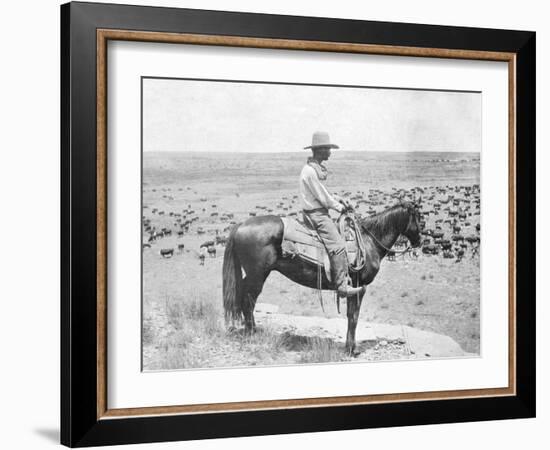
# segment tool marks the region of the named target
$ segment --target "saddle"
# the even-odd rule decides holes
[[[307,217],[303,215],[302,220],[286,217],[281,218],[284,228],[282,246],[283,257],[288,257],[293,258],[297,257],[308,263],[322,267],[329,282],[332,281],[331,276],[331,269],[330,258],[322,240]],[[346,250],[349,266],[355,265],[358,253],[358,248],[355,229],[351,228],[345,218],[345,216],[341,216],[336,224],[337,228],[343,236],[346,244]]]

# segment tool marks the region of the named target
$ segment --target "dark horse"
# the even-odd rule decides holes
[[[291,280],[307,287],[316,288],[318,281],[317,267],[298,258],[283,257],[281,247],[283,235],[283,224],[280,217],[269,215],[250,218],[241,224],[235,225],[231,231],[225,249],[223,267],[223,297],[226,322],[244,319],[246,332],[253,332],[255,325],[253,313],[257,299],[270,272],[276,270]],[[420,246],[420,213],[416,204],[407,202],[401,202],[383,212],[367,218],[359,219],[360,227],[366,250],[366,263],[363,269],[358,272],[350,274],[355,285],[367,285],[372,282],[379,270],[381,261],[401,234],[408,238],[413,247]],[[347,298],[347,307],[348,327],[346,341],[346,351],[351,354],[355,354],[355,334],[363,295]],[[322,289],[335,289],[323,273],[322,282]]]

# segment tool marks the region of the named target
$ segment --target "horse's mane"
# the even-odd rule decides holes
[[[402,224],[397,216],[402,214],[403,210],[407,211],[411,205],[406,202],[399,202],[385,210],[372,216],[366,217],[362,217],[359,221],[360,225],[365,229],[377,236],[380,236],[391,230],[396,230],[402,228]]]

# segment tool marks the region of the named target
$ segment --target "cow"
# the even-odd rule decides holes
[[[200,265],[203,266],[204,266],[206,254],[207,248],[205,247],[201,247],[200,250],[199,255]]]
[[[408,239],[402,236],[395,242],[397,243],[393,244],[397,247],[406,247],[408,243]]]
[[[215,245],[215,241],[211,240],[210,240],[202,243],[199,248],[201,249],[204,248],[208,248]]]
[[[429,244],[431,245],[426,245],[422,247],[422,251],[424,254],[428,254],[437,255],[439,252],[439,246],[438,246],[434,244]]]
[[[172,257],[174,253],[174,249],[172,248],[168,249],[166,248],[160,250],[160,255],[164,258],[168,258]]]
[[[225,245],[227,241],[227,237],[225,236],[216,236],[216,244],[221,245]]]

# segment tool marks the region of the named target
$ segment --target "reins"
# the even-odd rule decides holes
[[[395,254],[402,254],[410,251],[412,247],[409,244],[406,249],[402,250],[394,250],[390,248],[388,248],[379,241],[369,230],[364,227],[363,228],[367,234],[368,233],[376,243],[388,252],[392,251]]]
[[[323,313],[325,313],[323,298],[322,293],[322,278],[323,264],[320,262],[318,262],[317,267],[317,287],[318,297]]]

